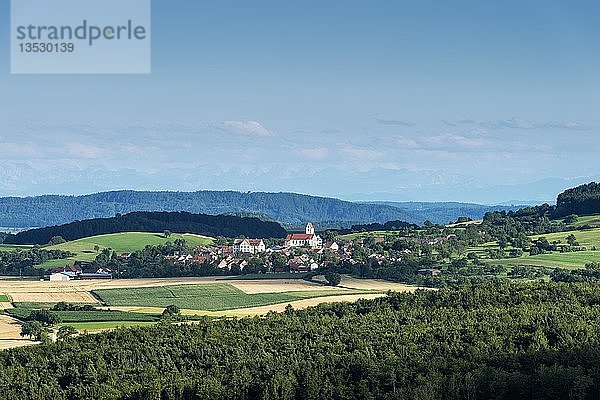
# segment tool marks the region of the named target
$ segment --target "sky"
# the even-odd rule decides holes
[[[560,190],[599,178],[600,116],[600,1],[502,1],[300,0],[291,2],[276,0],[153,0],[152,5],[152,73],[145,75],[10,75],[9,38],[9,0],[0,0],[0,196],[24,196],[44,194],[79,194],[118,189],[192,191],[197,190],[288,191],[356,200],[420,201],[464,201],[488,203],[553,201]]]

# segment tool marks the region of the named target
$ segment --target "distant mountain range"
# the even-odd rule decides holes
[[[393,220],[400,220],[412,223],[420,224],[427,220],[437,223],[447,223],[463,216],[479,219],[488,211],[507,210],[517,210],[521,206],[490,206],[462,203],[406,203],[384,202],[357,203],[331,198],[319,197],[290,193],[240,192],[228,191],[167,192],[128,191],[114,191],[80,196],[67,196],[49,195],[33,197],[10,197],[0,198],[0,226],[16,228],[43,227],[65,224],[78,220],[111,217],[136,211],[181,211],[217,215],[224,214],[242,216],[256,216],[263,220],[280,222],[287,228],[301,227],[308,221],[314,221],[319,229],[343,227],[348,227],[354,224],[383,223]]]
[[[466,216],[475,219],[482,219],[485,213],[493,211],[515,211],[528,205],[484,205],[471,203],[449,202],[374,202],[368,204],[377,204],[390,206],[399,209],[419,222],[414,222],[406,218],[405,221],[415,223],[421,223],[427,220],[436,223],[446,223],[455,221],[462,216]]]

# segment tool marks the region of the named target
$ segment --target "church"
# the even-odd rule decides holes
[[[302,247],[307,246],[313,249],[318,249],[322,248],[323,241],[321,237],[315,234],[314,228],[313,224],[309,222],[306,227],[304,234],[290,234],[286,236],[285,243],[285,247]]]

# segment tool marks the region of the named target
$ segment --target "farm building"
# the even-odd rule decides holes
[[[60,282],[60,281],[64,282],[69,281],[74,279],[74,276],[66,273],[64,272],[55,272],[57,273],[52,273],[49,277],[49,281],[56,282]]]

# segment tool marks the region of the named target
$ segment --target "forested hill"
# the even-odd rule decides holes
[[[456,220],[460,216],[467,216],[476,219],[482,217],[485,212],[503,209],[496,207],[488,207],[483,211],[478,207],[463,207],[455,203],[450,204],[430,203],[402,203],[402,205],[354,203],[332,198],[319,197],[289,193],[245,193],[230,191],[168,192],[114,191],[82,196],[45,196],[22,198],[0,198],[0,226],[25,228],[50,226],[68,223],[77,220],[112,217],[118,213],[124,214],[135,211],[182,211],[218,215],[227,213],[264,215],[286,225],[300,226],[309,221],[315,222],[320,228],[329,227],[348,227],[354,224],[375,223],[382,223],[393,220],[399,220],[420,224],[427,220],[437,223],[445,223]]]
[[[573,214],[582,215],[587,215],[600,213],[600,183],[593,182],[583,185],[567,190],[559,195],[557,199],[556,212],[555,211],[556,216],[565,216]]]
[[[257,218],[217,215],[193,214],[185,212],[136,212],[114,217],[78,221],[63,225],[30,230],[7,236],[4,242],[10,244],[47,244],[53,236],[60,236],[69,241],[96,235],[131,231],[142,232],[162,232],[166,230],[181,233],[192,233],[210,236],[218,236],[235,237],[242,235],[249,237],[284,237],[287,233],[278,223],[263,221]]]

